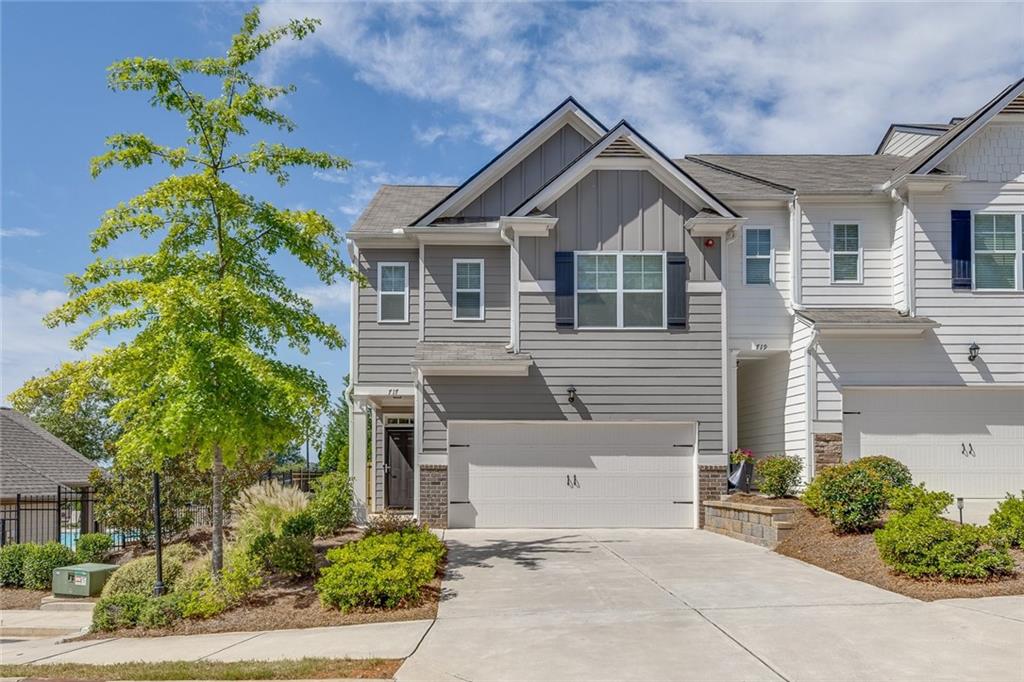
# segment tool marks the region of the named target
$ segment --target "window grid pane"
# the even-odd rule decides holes
[[[757,257],[747,259],[746,268],[746,284],[770,284],[770,260],[767,258]]]
[[[405,293],[382,293],[380,299],[380,319],[383,321],[405,321]]]
[[[839,253],[833,254],[833,279],[837,282],[855,282],[858,280],[859,272],[858,262],[859,258],[857,254]]]
[[[579,292],[577,296],[578,308],[577,327],[617,327],[617,292]]]
[[[481,264],[474,262],[460,262],[456,264],[456,290],[465,290],[478,291],[481,287]]]
[[[1013,214],[975,214],[974,219],[974,275],[976,289],[987,289],[1010,290],[1017,288],[1017,251],[1020,247],[1017,242],[1016,227],[1017,216]],[[1024,231],[1020,237],[1024,244]]]
[[[455,296],[456,300],[455,305],[455,315],[457,319],[478,318],[481,316],[480,305],[480,293],[477,291],[457,291]]]
[[[617,259],[615,255],[580,255],[577,259],[577,289],[587,291],[616,291],[618,284]]]
[[[403,266],[381,266],[381,278],[380,287],[382,292],[389,292],[396,293],[400,292],[404,293],[406,286],[405,280],[406,268]]]
[[[663,267],[663,259],[661,255],[623,255],[623,290],[634,290],[661,291],[663,287],[662,277]]]

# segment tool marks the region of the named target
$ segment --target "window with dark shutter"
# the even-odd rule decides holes
[[[967,210],[952,210],[951,215],[951,245],[952,289],[972,289],[971,256],[971,212]]]
[[[570,251],[560,251],[555,253],[555,319],[556,327],[562,327],[573,328],[575,323],[574,298],[575,277],[574,270],[574,253]]]
[[[684,253],[678,252],[668,252],[666,256],[667,324],[669,328],[683,329],[687,328],[687,309],[686,286],[688,275],[688,261]]]

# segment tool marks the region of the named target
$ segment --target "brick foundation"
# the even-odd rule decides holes
[[[822,469],[842,463],[843,438],[842,433],[815,433],[813,436],[814,458],[814,468],[815,472],[821,471]]]
[[[769,548],[773,548],[791,532],[794,525],[795,510],[791,507],[782,507],[762,506],[721,500],[703,502],[702,507],[706,517],[706,530]]]
[[[432,528],[446,528],[448,519],[448,492],[447,465],[420,465],[420,487],[419,520],[427,524]]]
[[[718,500],[727,490],[728,467],[724,465],[699,465],[699,494],[701,502],[714,500]],[[699,504],[699,527],[704,527],[705,519],[705,505]]]

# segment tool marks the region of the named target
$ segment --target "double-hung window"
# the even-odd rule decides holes
[[[665,258],[663,253],[576,253],[576,327],[581,328],[665,328]]]
[[[453,259],[453,320],[484,320],[484,259]]]
[[[772,232],[770,227],[751,227],[744,228],[744,283],[750,285],[770,284],[773,280],[774,272],[772,241]]]
[[[408,263],[378,263],[378,321],[401,323],[408,322],[409,314],[409,296]]]
[[[832,226],[832,241],[831,264],[832,282],[843,284],[858,284],[862,282],[863,253],[860,237],[860,224],[853,222],[834,222]]]
[[[1019,261],[1021,257],[1021,245],[1018,241],[1018,234],[1024,226],[1018,227],[1022,216],[1015,214],[985,214],[979,213],[974,216],[973,244],[974,280],[974,288],[980,290],[1013,290],[1019,288],[1018,279]]]

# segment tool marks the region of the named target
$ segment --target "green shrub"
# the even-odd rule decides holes
[[[831,466],[821,469],[807,486],[800,498],[807,508],[816,515],[824,515],[825,511],[825,502],[822,493],[823,488],[828,480],[840,474],[841,467]]]
[[[30,551],[30,544],[11,544],[0,547],[0,586],[11,587],[21,587],[24,583],[24,559]]]
[[[886,504],[886,486],[882,478],[869,468],[850,464],[829,467],[820,485],[820,513],[828,519],[836,531],[843,532],[861,532],[870,528],[879,520]]]
[[[145,601],[138,614],[137,624],[149,628],[160,628],[172,625],[182,617],[181,612],[180,598],[174,593],[156,597],[150,597]]]
[[[305,536],[283,535],[275,539],[271,547],[268,559],[271,567],[275,572],[293,576],[303,576],[310,575],[315,571],[316,559],[312,538]]]
[[[344,472],[333,472],[320,477],[312,483],[314,495],[309,505],[309,510],[315,519],[316,535],[327,536],[333,535],[345,529],[352,521],[352,493],[350,480]]]
[[[397,514],[387,509],[385,512],[372,516],[369,520],[366,528],[364,532],[364,537],[394,533],[410,530],[414,530],[420,528],[419,524],[410,516]]]
[[[205,619],[220,614],[228,608],[229,600],[224,590],[214,583],[210,576],[208,569],[193,575],[187,588],[183,587],[178,593],[178,604],[183,617]]]
[[[907,514],[917,510],[922,510],[934,516],[938,515],[953,502],[953,497],[950,493],[943,491],[930,491],[926,489],[923,483],[916,486],[907,486],[899,488],[893,488],[887,491],[887,506],[896,513]]]
[[[880,477],[885,485],[890,488],[898,488],[912,485],[912,476],[908,466],[890,457],[878,455],[859,458],[852,463],[856,466],[868,468]]]
[[[757,475],[757,486],[760,491],[768,496],[777,498],[788,496],[799,483],[802,470],[802,463],[799,458],[780,455],[775,455],[758,460],[755,465],[755,471]]]
[[[263,565],[269,566],[271,550],[277,538],[272,532],[265,532],[259,534],[252,539],[247,548],[248,553],[261,561]]]
[[[69,548],[57,542],[50,542],[43,544],[30,544],[28,550],[23,559],[23,586],[29,589],[44,590],[52,588],[52,573],[55,568],[76,564],[75,553]]]
[[[283,521],[280,534],[283,536],[298,537],[306,537],[310,538],[314,537],[316,524],[313,514],[307,510],[291,515]]]
[[[111,631],[134,626],[138,624],[142,613],[151,598],[145,595],[124,593],[115,595],[102,597],[95,605],[92,617],[92,630],[97,631]]]
[[[263,568],[263,561],[238,546],[228,548],[225,559],[225,567],[221,576],[221,586],[229,603],[235,604],[242,601],[262,586],[264,581]]]
[[[995,510],[989,518],[989,527],[1008,545],[1019,548],[1024,548],[1024,490],[1020,499],[1008,493],[1006,498],[998,504]]]
[[[76,549],[77,559],[80,563],[102,563],[106,561],[112,551],[114,543],[112,538],[108,535],[104,533],[91,533],[84,534],[79,537]]]
[[[151,594],[156,578],[156,559],[154,554],[132,560],[115,570],[101,592],[104,597],[125,594],[134,594],[147,595]],[[185,564],[196,557],[195,549],[186,544],[177,544],[165,548],[163,552],[163,583],[170,592],[174,589],[184,570]]]
[[[323,604],[345,610],[357,607],[376,607],[393,608],[404,603],[417,603],[423,587],[434,578],[445,551],[443,543],[428,530],[408,529],[401,532],[371,536],[328,552],[327,557],[331,564],[323,569],[315,587]]]
[[[999,545],[995,533],[988,528],[969,525],[958,525],[936,515],[923,507],[906,514],[894,514],[882,529],[877,530],[874,535],[881,559],[896,572],[913,577],[940,577],[946,579],[983,579],[991,576],[1012,572],[1014,564],[1006,549]]]

